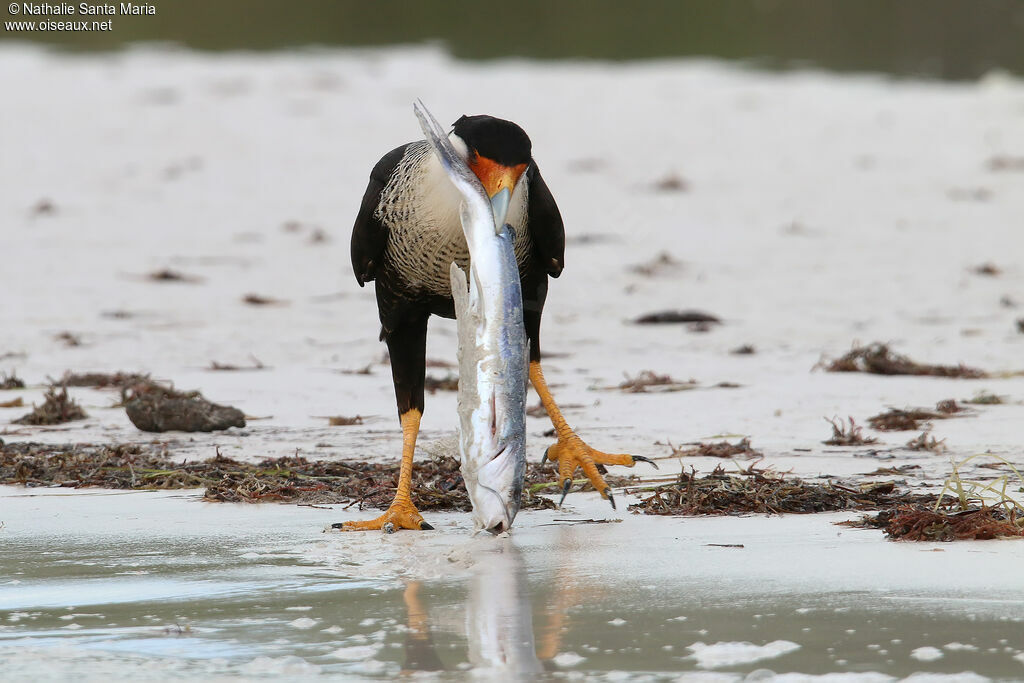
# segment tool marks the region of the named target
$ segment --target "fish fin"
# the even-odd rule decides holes
[[[453,261],[450,265],[450,282],[452,294],[454,301],[457,319],[462,318],[469,307],[469,284],[464,271]]]

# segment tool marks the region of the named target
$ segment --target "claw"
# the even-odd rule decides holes
[[[395,526],[393,522],[387,522],[381,527],[383,532],[386,534],[393,534],[396,530]]]
[[[611,504],[613,510],[617,510],[615,500],[611,488],[605,489],[604,493],[607,498]]]
[[[571,487],[572,483],[571,478],[566,478],[563,485],[563,490],[561,498],[559,502],[558,506],[560,509]]]
[[[335,523],[331,524],[331,528],[334,529],[343,529],[345,524],[344,522],[338,522],[340,523]]]
[[[649,458],[642,456],[638,456],[634,455],[630,457],[632,457],[634,461],[644,462],[652,465],[655,469],[659,469],[658,464]]]
[[[420,529],[423,530],[434,530],[434,527],[424,521],[420,523]]]
[[[541,460],[541,466],[543,466],[549,460],[548,455],[549,452],[551,448],[550,446],[546,449],[545,450]]]

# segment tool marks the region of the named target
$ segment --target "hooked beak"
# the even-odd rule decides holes
[[[491,202],[496,234],[500,232],[504,226],[510,204],[512,194],[519,179],[526,170],[526,164],[521,164],[509,167],[475,153],[469,165],[480,180]]]

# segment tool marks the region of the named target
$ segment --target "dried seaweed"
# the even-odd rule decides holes
[[[251,356],[252,364],[248,366],[243,366],[227,363],[221,363],[217,361],[212,361],[208,369],[212,371],[249,371],[266,369],[266,366],[259,360],[253,356]]]
[[[721,320],[715,316],[704,312],[693,310],[668,310],[645,314],[633,320],[635,324],[671,324],[680,323],[703,324],[721,324]]]
[[[645,370],[635,377],[630,377],[627,373],[625,381],[614,387],[604,387],[607,388],[616,388],[627,393],[645,393],[649,391],[662,392],[670,392],[681,391],[695,388],[697,384],[696,380],[679,381],[666,374],[659,374],[649,370]]]
[[[747,458],[762,458],[764,453],[752,447],[749,437],[745,437],[735,444],[724,440],[714,443],[708,443],[686,444],[691,447],[675,447],[669,441],[668,445],[672,450],[672,455],[682,457],[693,457],[697,456],[723,458],[730,458],[738,456],[743,456]]]
[[[945,542],[960,540],[986,540],[1004,537],[1024,537],[1024,520],[1016,516],[1013,510],[1007,512],[999,508],[986,506],[953,512],[936,510],[928,505],[903,505],[845,524],[856,528],[882,528],[888,538],[895,540]]]
[[[7,408],[22,407],[24,406],[24,402],[23,398],[19,396],[19,397],[6,401],[0,402],[0,408]]]
[[[651,184],[652,189],[659,192],[686,192],[689,188],[689,184],[686,180],[676,173],[670,173]]]
[[[9,390],[25,388],[25,384],[24,381],[17,377],[15,373],[11,372],[10,374],[4,373],[0,374],[0,390]]]
[[[939,413],[946,415],[954,415],[960,413],[968,412],[968,409],[961,406],[953,399],[948,399],[937,402],[936,409]]]
[[[1024,156],[997,155],[990,158],[986,164],[988,169],[995,172],[1006,171],[1024,171]]]
[[[438,378],[431,375],[426,375],[424,386],[425,390],[432,394],[438,391],[458,391],[458,376],[450,373],[443,378]]]
[[[73,373],[68,371],[58,380],[49,380],[50,385],[59,385],[71,387],[82,387],[127,389],[139,383],[150,382],[149,374],[120,372],[112,373]]]
[[[964,403],[975,405],[1000,405],[1005,403],[1004,397],[982,390],[976,394],[973,398],[965,400]]]
[[[908,473],[912,470],[921,470],[921,466],[913,464],[907,464],[891,467],[881,467],[871,472],[865,473],[866,476],[882,476],[903,475]]]
[[[753,345],[745,344],[738,347],[731,349],[729,353],[733,355],[752,355],[756,353],[756,349]]]
[[[360,425],[364,423],[364,420],[361,416],[357,415],[353,417],[339,416],[330,416],[327,418],[329,426],[345,426]]]
[[[909,409],[891,409],[883,413],[871,417],[867,420],[872,428],[881,431],[906,431],[918,429],[921,422],[933,419],[943,419],[947,416],[940,413],[923,409],[907,408]]]
[[[57,212],[56,204],[50,198],[41,198],[31,207],[30,211],[33,216],[52,215]]]
[[[146,277],[149,280],[155,282],[172,282],[197,283],[202,282],[201,278],[184,274],[180,272],[167,268],[149,272]]]
[[[219,455],[201,462],[174,462],[155,446],[126,444],[118,445],[71,444],[55,445],[30,442],[4,444],[0,441],[0,483],[32,486],[99,487],[118,489],[160,489],[205,488],[206,500],[232,502],[283,502],[307,504],[348,504],[386,509],[392,500],[399,475],[399,465],[358,462],[309,461],[300,457],[267,459],[256,464],[244,463]],[[420,510],[471,510],[471,504],[462,482],[458,461],[450,457],[436,457],[416,464],[414,471],[413,501]],[[522,509],[555,509],[552,500],[537,494],[553,478],[553,471],[528,462],[522,502]]]
[[[287,305],[286,301],[253,293],[249,293],[242,298],[243,302],[250,305],[259,306],[276,306]]]
[[[860,372],[887,375],[922,375],[974,379],[988,377],[987,373],[981,370],[963,365],[952,366],[923,364],[917,363],[905,356],[892,352],[886,344],[876,342],[867,346],[856,346],[845,355],[825,365],[825,369],[830,372]]]
[[[69,331],[62,331],[54,336],[54,340],[61,342],[68,347],[78,347],[82,345],[81,337]]]
[[[944,438],[940,440],[930,435],[930,431],[926,430],[917,437],[907,442],[906,446],[909,450],[916,451],[942,452],[946,450]]]
[[[877,443],[877,439],[873,437],[865,437],[863,434],[863,428],[857,425],[852,417],[847,417],[848,424],[843,422],[842,418],[825,419],[831,426],[833,432],[831,438],[823,442],[825,445],[844,446],[852,446],[867,445]]]
[[[678,261],[668,252],[661,252],[648,262],[630,266],[629,270],[634,273],[648,277],[652,277],[669,272],[674,272],[680,269],[682,264]]]
[[[542,403],[538,402],[537,404],[527,407],[526,412],[527,416],[534,417],[549,417],[546,409]],[[563,413],[572,410],[581,409],[585,407],[583,404],[571,403],[565,403],[558,406]]]
[[[691,515],[689,516],[794,513],[804,514],[830,511],[883,509],[902,503],[933,503],[937,496],[896,492],[890,481],[884,486],[875,484],[864,490],[835,483],[821,484],[805,482],[797,478],[786,478],[752,467],[731,476],[718,466],[710,475],[698,477],[693,470],[689,473],[684,470],[675,482],[651,487],[633,488],[628,491],[644,496],[639,503],[630,505],[629,509],[636,513],[656,515]]]
[[[372,363],[360,368],[354,369],[342,369],[335,371],[340,374],[349,375],[372,375]]]
[[[88,416],[78,403],[68,396],[66,387],[59,387],[51,386],[46,391],[43,404],[39,406],[33,405],[33,411],[13,421],[17,424],[34,425],[51,425],[64,423],[72,421],[86,419]]]
[[[921,422],[949,418],[957,414],[968,412],[969,411],[950,399],[938,402],[935,410],[920,408],[891,409],[883,413],[871,417],[867,420],[872,428],[881,431],[906,431],[918,429]]]

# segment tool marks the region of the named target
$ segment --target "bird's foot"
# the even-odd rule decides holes
[[[617,465],[632,466],[637,462],[647,462],[657,467],[656,463],[645,457],[626,454],[610,454],[593,449],[575,434],[571,433],[568,437],[561,438],[546,451],[545,458],[557,463],[559,482],[562,488],[562,496],[559,502],[560,507],[572,485],[572,476],[578,467],[583,469],[584,474],[597,491],[611,503],[613,509],[617,508],[612,492],[602,475],[602,465]]]
[[[412,503],[407,501],[395,500],[386,512],[374,519],[362,521],[352,521],[332,524],[332,528],[344,531],[380,530],[386,533],[392,533],[400,529],[421,530],[430,530],[434,528],[423,520],[422,516]]]

